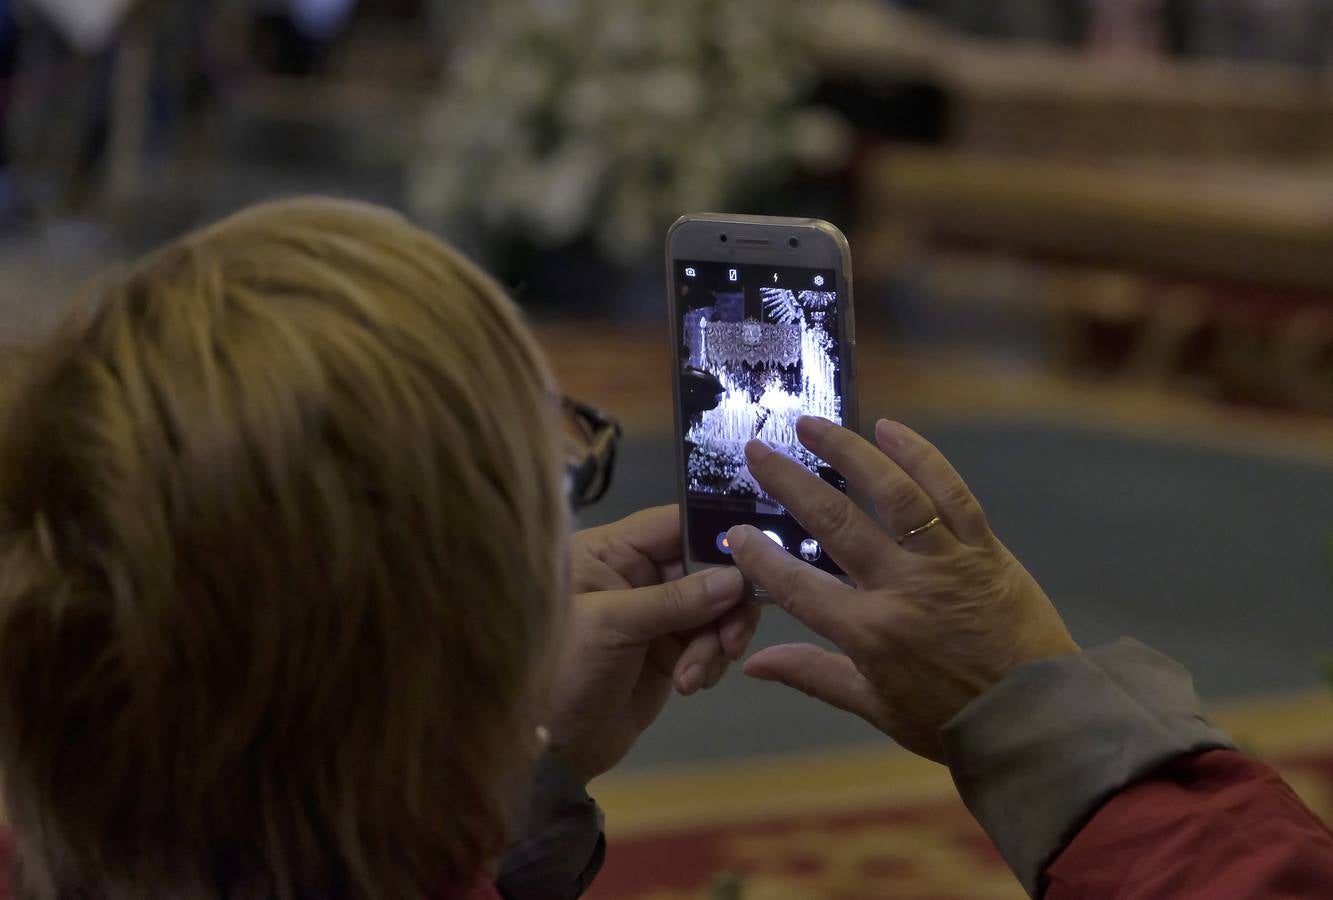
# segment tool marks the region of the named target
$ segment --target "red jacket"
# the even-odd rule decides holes
[[[1093,817],[1046,870],[1046,900],[1084,900],[1090,898],[1166,898],[1173,900],[1238,900],[1248,898],[1333,898],[1333,832],[1299,800],[1287,784],[1269,767],[1231,751],[1217,750],[1177,759],[1112,797]]]

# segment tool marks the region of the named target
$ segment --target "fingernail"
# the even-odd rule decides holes
[[[735,567],[730,567],[717,570],[705,579],[705,589],[710,600],[720,603],[725,600],[733,600],[738,598],[743,587],[743,576]]]
[[[798,419],[797,426],[798,431],[812,437],[818,436],[836,425],[826,417],[808,416],[803,416]]]
[[[748,530],[743,526],[734,526],[727,532],[727,545],[732,550],[733,554],[741,550],[742,546],[748,538]]]
[[[903,437],[902,427],[897,423],[887,419],[881,419],[876,422],[875,431],[876,438],[880,441],[895,446],[899,445],[902,441]]]
[[[706,677],[706,673],[702,664],[694,664],[689,667],[681,677],[679,688],[682,694],[691,694],[698,691],[704,684]]]
[[[748,460],[752,463],[756,463],[764,459],[774,451],[772,447],[763,441],[757,439],[749,441],[746,445],[745,450]]]
[[[739,660],[745,648],[740,646],[745,637],[745,633],[748,628],[748,622],[738,620],[730,623],[722,630],[720,638],[724,651],[733,660]]]

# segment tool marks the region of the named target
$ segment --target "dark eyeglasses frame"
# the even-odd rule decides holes
[[[570,397],[561,397],[562,408],[583,439],[584,451],[581,458],[573,459],[568,464],[570,503],[574,510],[583,509],[601,500],[609,489],[614,471],[618,443],[623,433],[622,425],[612,416],[594,407]]]

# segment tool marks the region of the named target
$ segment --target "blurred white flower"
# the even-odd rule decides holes
[[[604,166],[604,153],[597,147],[588,143],[565,147],[558,156],[547,160],[540,177],[534,180],[532,196],[523,199],[540,236],[551,243],[562,243],[575,239],[585,227],[595,205],[595,196]]]
[[[652,37],[649,31],[651,23],[646,20],[641,4],[627,3],[614,6],[600,17],[596,32],[599,40],[593,49],[602,53],[630,57],[645,52]],[[597,4],[584,4],[591,7]]]
[[[562,112],[567,125],[579,129],[594,129],[607,118],[612,109],[612,97],[605,80],[585,76],[572,83],[562,99]]]
[[[589,236],[607,255],[631,261],[654,249],[665,227],[683,211],[724,208],[737,192],[773,186],[796,166],[830,167],[851,147],[846,128],[829,112],[808,108],[804,99],[811,75],[802,53],[803,17],[819,13],[800,0],[497,0],[473,33],[461,36],[452,68],[422,125],[420,151],[408,184],[417,213],[442,225],[477,224],[497,232],[516,230],[552,246]]]
[[[641,104],[646,113],[679,119],[698,115],[702,101],[702,90],[698,79],[683,67],[674,66],[652,72],[642,77],[639,83]]]
[[[823,108],[808,108],[794,113],[791,124],[792,147],[794,156],[805,166],[812,170],[822,172],[836,168],[846,161],[852,151],[854,139],[853,131],[844,119],[831,111]]]

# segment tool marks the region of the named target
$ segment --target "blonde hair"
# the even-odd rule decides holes
[[[564,509],[550,379],[533,339],[498,287],[455,252],[387,210],[308,198],[257,207],[176,242],[106,282],[97,310],[70,323],[39,350],[0,431],[0,765],[28,894],[62,897],[423,897],[471,880],[503,847],[507,793],[530,753],[526,697],[562,604]]]

